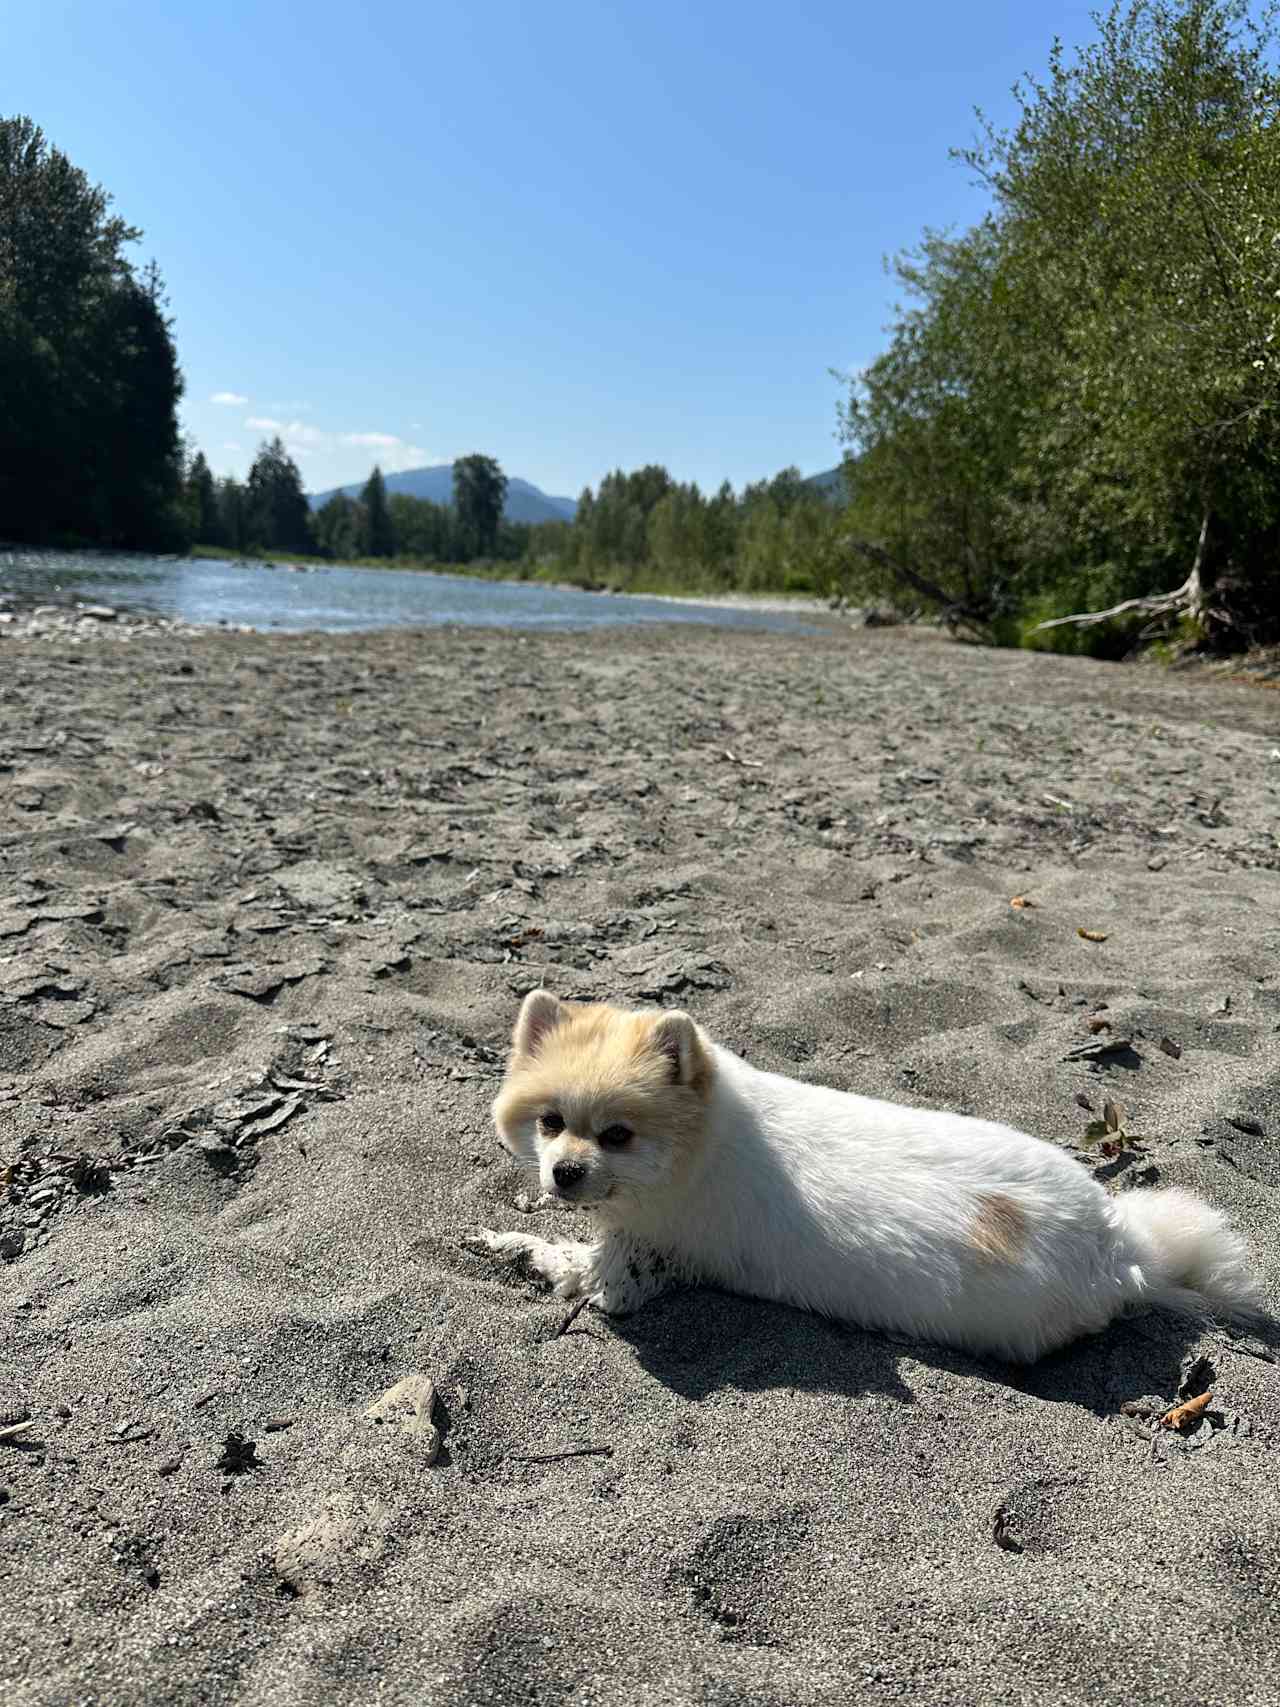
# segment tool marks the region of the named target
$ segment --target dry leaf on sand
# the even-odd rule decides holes
[[[1160,1427],[1171,1430],[1180,1430],[1200,1420],[1212,1400],[1212,1391],[1207,1391],[1167,1411],[1160,1419]]]

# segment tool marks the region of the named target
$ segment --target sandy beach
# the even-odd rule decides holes
[[[146,1703],[788,1707],[890,1701],[1156,1707],[1280,1703],[1280,1340],[1141,1315],[1022,1372],[707,1290],[672,1294],[626,1322],[578,1315],[460,1246],[473,1224],[573,1232],[574,1216],[524,1207],[487,1115],[520,996],[541,982],[565,996],[679,1004],[752,1062],[848,1089],[1002,1119],[1070,1148],[1116,1192],[1156,1181],[1193,1187],[1237,1219],[1280,1311],[1280,695],[1262,686],[1020,653],[983,652],[903,629],[793,636],[690,628],[551,635],[472,631],[274,638],[95,623],[32,635],[21,618],[0,632],[0,1673],[5,1707]],[[1110,1099],[1137,1140],[1108,1157],[1082,1139]],[[1214,1397],[1185,1432],[1160,1427],[1162,1411],[1205,1390]]]

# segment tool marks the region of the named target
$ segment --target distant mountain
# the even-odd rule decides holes
[[[504,515],[510,521],[527,523],[572,520],[576,510],[576,499],[546,494],[526,480],[509,476]],[[445,505],[452,503],[452,468],[450,463],[384,475],[388,494],[399,493]],[[359,482],[311,495],[309,501],[314,510],[338,492],[357,499],[365,482]]]
[[[806,478],[805,484],[822,490],[830,495],[834,501],[842,502],[846,496],[843,476],[844,464],[842,463],[831,469]]]

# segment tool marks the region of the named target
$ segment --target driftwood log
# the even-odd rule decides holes
[[[1037,631],[1070,624],[1083,627],[1095,625],[1122,615],[1135,612],[1154,617],[1185,613],[1200,625],[1212,620],[1231,627],[1231,620],[1226,612],[1209,604],[1206,598],[1203,581],[1203,567],[1210,519],[1207,511],[1203,516],[1195,558],[1189,575],[1181,586],[1167,593],[1125,600],[1106,610],[1072,614],[1040,622],[1036,625]]]
[[[953,627],[967,625],[982,629],[990,625],[992,613],[957,600],[931,580],[878,544],[853,535],[844,535],[840,543],[847,549],[862,556],[888,572],[900,583],[941,608],[946,621]]]

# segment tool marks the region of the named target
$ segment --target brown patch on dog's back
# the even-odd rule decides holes
[[[1002,1193],[984,1193],[979,1196],[977,1214],[969,1234],[969,1241],[983,1261],[1013,1263],[1020,1258],[1026,1241],[1027,1223],[1025,1213],[1014,1200]]]

